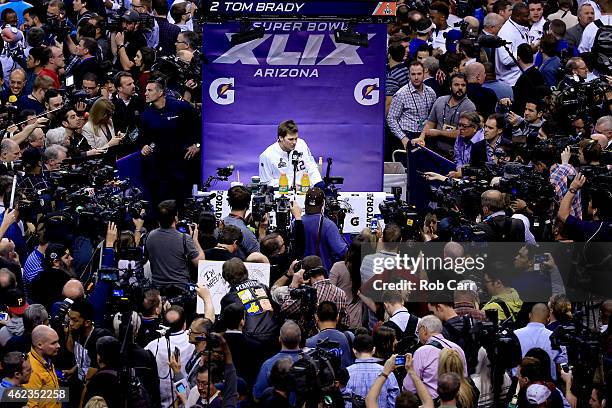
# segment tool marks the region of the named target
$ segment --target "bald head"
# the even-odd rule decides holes
[[[75,279],[71,279],[64,285],[62,293],[64,297],[73,300],[80,299],[84,297],[84,288],[82,284],[79,280]]]
[[[298,349],[301,338],[301,332],[299,327],[294,321],[288,320],[283,325],[280,330],[280,340],[282,344],[283,348],[290,350]]]
[[[550,313],[549,307],[543,303],[538,303],[532,307],[530,314],[530,322],[533,322],[545,324],[548,322]]]
[[[471,32],[474,33],[478,33],[480,24],[477,18],[476,18],[472,16],[466,16],[464,19],[465,22],[468,23]]]
[[[500,211],[504,209],[504,204],[503,195],[500,191],[496,190],[488,190],[483,192],[481,196],[481,204],[483,208],[488,210],[488,213],[494,213]]]
[[[35,327],[32,331],[32,344],[34,347],[38,347],[42,344],[48,343],[50,341],[55,337],[57,337],[57,333],[53,329],[48,326],[42,324]]]
[[[245,262],[258,263],[262,263],[269,264],[270,262],[268,258],[266,256],[259,252],[252,252],[245,260]]]
[[[485,78],[485,69],[484,65],[478,62],[475,62],[465,66],[465,74],[467,78],[468,83],[484,84]]]
[[[446,259],[447,257],[454,258],[459,258],[464,256],[464,250],[463,246],[459,243],[455,241],[451,241],[451,242],[446,243],[443,250],[444,256]]]

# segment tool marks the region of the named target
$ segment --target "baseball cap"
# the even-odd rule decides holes
[[[307,191],[305,199],[305,210],[306,214],[314,214],[319,213],[321,209],[324,204],[325,198],[324,192],[320,188],[316,187],[312,187]]]
[[[49,243],[49,244],[45,252],[45,260],[51,264],[53,261],[58,260],[65,255],[69,247],[63,244],[57,243]]]
[[[538,405],[543,403],[551,396],[551,392],[547,386],[540,384],[532,384],[527,388],[526,397],[529,403]]]
[[[122,19],[127,21],[130,22],[138,22],[140,18],[140,16],[138,12],[134,10],[128,10],[122,15]]]
[[[444,34],[444,35],[446,39],[446,44],[447,52],[454,53],[456,52],[457,48],[457,42],[462,39],[462,34],[460,30],[458,30],[452,29]]]
[[[14,288],[6,291],[5,294],[6,299],[5,303],[8,309],[12,314],[19,315],[23,315],[27,307],[29,306],[22,290],[18,288]]]
[[[435,27],[431,19],[427,18],[424,18],[419,20],[414,23],[414,30],[419,34],[425,34],[433,30]]]

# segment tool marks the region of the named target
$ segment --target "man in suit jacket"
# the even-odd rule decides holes
[[[486,190],[481,196],[482,213],[485,219],[476,226],[479,230],[483,232],[483,240],[487,242],[525,242],[525,226],[521,220],[508,217],[504,211],[505,206],[503,194],[499,191],[495,190]]]

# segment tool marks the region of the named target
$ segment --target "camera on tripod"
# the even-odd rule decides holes
[[[384,201],[379,204],[379,210],[386,225],[393,223],[401,227],[402,231],[402,236],[404,240],[418,240],[420,237],[418,213],[415,206],[410,205],[401,199],[402,189],[401,187],[392,187],[393,199]]]

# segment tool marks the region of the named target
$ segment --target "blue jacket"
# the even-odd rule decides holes
[[[33,7],[33,5],[29,3],[19,0],[9,0],[0,6],[0,12],[6,8],[10,8],[16,12],[18,19],[18,23],[20,27],[25,21],[23,15],[23,11],[29,8]]]
[[[320,250],[320,255],[324,267],[329,271],[332,265],[336,262],[342,260],[348,249],[348,245],[341,235],[335,223],[326,217],[324,217],[321,229],[319,246]],[[316,245],[317,237],[317,233],[321,216],[318,214],[305,214],[302,218],[305,234],[305,249],[304,256],[317,255]]]

